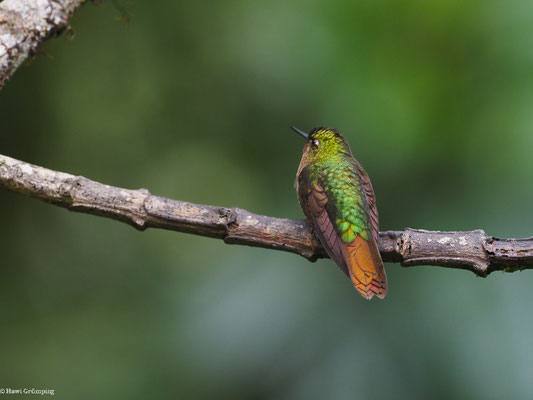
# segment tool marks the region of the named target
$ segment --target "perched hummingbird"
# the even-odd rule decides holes
[[[306,139],[302,157],[297,173],[296,186],[299,202],[307,218],[313,226],[321,243],[331,258],[352,281],[355,287],[365,299],[370,299],[375,295],[383,299],[387,292],[387,281],[385,271],[378,248],[379,223],[374,193],[369,177],[360,164],[353,156],[346,140],[338,130],[324,127],[315,128],[308,134],[294,127],[290,128]]]

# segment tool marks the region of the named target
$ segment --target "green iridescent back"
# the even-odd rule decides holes
[[[370,234],[370,229],[368,221],[368,214],[364,188],[362,186],[361,178],[357,170],[356,162],[352,155],[348,145],[335,129],[321,128],[310,133],[310,138],[317,141],[316,148],[311,152],[308,175],[312,185],[319,183],[323,188],[329,200],[326,208],[329,216],[343,242],[350,243],[354,240],[357,234],[361,235],[365,240],[369,240]]]

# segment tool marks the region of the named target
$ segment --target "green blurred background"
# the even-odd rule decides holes
[[[263,1],[225,1],[125,2],[131,22],[116,21],[121,13],[108,1],[101,8],[88,3],[71,19],[75,37],[48,41],[29,66],[21,67],[0,94],[0,154],[122,187],[147,188],[156,195],[205,204],[242,207],[256,213],[302,219],[292,184],[304,142],[287,127],[293,124],[306,130],[318,125],[337,127],[348,137],[354,153],[373,179],[383,231],[411,227],[441,230],[485,229],[489,235],[519,237],[533,235],[533,46],[533,3],[518,1]],[[289,253],[222,244],[219,240],[153,229],[142,233],[115,221],[67,211],[0,189],[0,281],[0,387],[52,388],[61,399],[225,398],[334,399],[489,399],[533,397],[533,272],[496,273],[483,280],[468,272],[434,267],[401,268],[398,264],[387,264],[390,292],[385,301],[364,301],[330,259],[312,263]]]

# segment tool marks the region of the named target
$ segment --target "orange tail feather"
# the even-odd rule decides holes
[[[358,235],[351,244],[344,244],[343,249],[347,266],[349,270],[351,279],[355,287],[365,299],[370,299],[375,295],[383,300],[387,293],[387,281],[384,267],[376,243],[372,238],[368,241]]]

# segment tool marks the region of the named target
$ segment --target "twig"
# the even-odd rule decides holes
[[[68,26],[68,21],[76,9],[83,4],[85,0],[5,0],[0,3],[0,89],[28,56],[35,54],[43,41],[60,33]]]
[[[237,244],[286,251],[298,254],[312,261],[327,256],[306,221],[277,218],[254,214],[242,209],[208,206],[173,200],[152,195],[145,189],[132,190],[109,186],[85,178],[47,169],[5,156],[0,155],[0,185],[9,190],[27,195],[72,210],[106,217],[125,222],[140,230],[152,227],[189,233],[221,239],[227,244]],[[487,236],[483,230],[449,232],[431,231],[407,228],[403,231],[388,231],[380,233],[379,248],[385,262],[399,262],[402,266],[431,265],[470,270],[482,278],[494,271],[501,270],[509,272],[533,267],[533,237],[521,239],[503,239]]]

